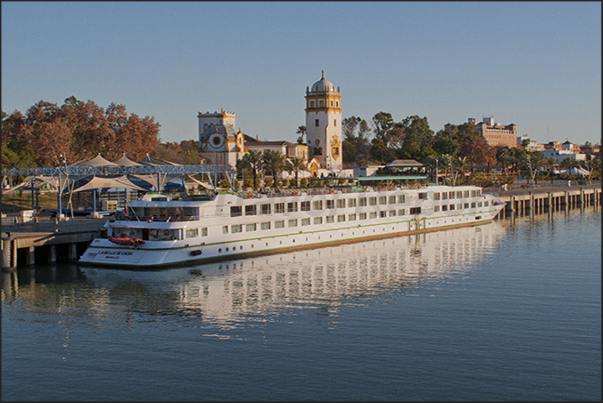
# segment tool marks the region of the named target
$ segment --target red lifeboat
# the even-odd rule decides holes
[[[121,237],[112,237],[107,239],[110,239],[108,240],[114,243],[119,245],[130,246],[137,246],[144,243],[145,241],[141,239],[137,238]]]

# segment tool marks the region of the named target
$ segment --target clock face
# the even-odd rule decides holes
[[[209,143],[212,148],[220,148],[224,143],[224,139],[222,135],[220,134],[215,134],[210,137]]]

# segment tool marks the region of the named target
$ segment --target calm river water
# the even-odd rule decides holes
[[[600,206],[495,221],[489,225],[244,260],[150,272],[81,268],[72,263],[2,273],[2,400],[172,400],[601,400],[601,221]]]

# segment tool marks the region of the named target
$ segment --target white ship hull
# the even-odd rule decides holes
[[[482,195],[480,188],[469,186],[459,187],[429,186],[422,189],[400,189],[346,193],[338,192],[315,195],[297,194],[245,198],[230,194],[218,194],[213,200],[199,201],[154,200],[150,195],[130,205],[136,213],[135,218],[109,221],[106,225],[108,236],[123,236],[143,239],[144,243],[134,246],[123,246],[103,238],[95,239],[80,259],[80,264],[96,266],[121,266],[131,268],[162,268],[170,266],[241,258],[405,235],[483,224],[492,220],[504,206],[491,195]],[[194,212],[190,217],[175,219],[177,214]]]

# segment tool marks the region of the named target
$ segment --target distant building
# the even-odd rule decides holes
[[[574,153],[568,150],[558,150],[554,148],[550,148],[540,152],[548,159],[553,158],[560,162],[566,159],[571,159],[579,161],[586,160],[586,154]]]
[[[494,147],[498,146],[517,147],[517,129],[515,124],[511,124],[504,126],[499,123],[495,123],[493,117],[487,117],[480,123],[475,123],[477,122],[475,118],[469,118],[467,123],[475,125],[475,129],[484,137],[489,145]]]

